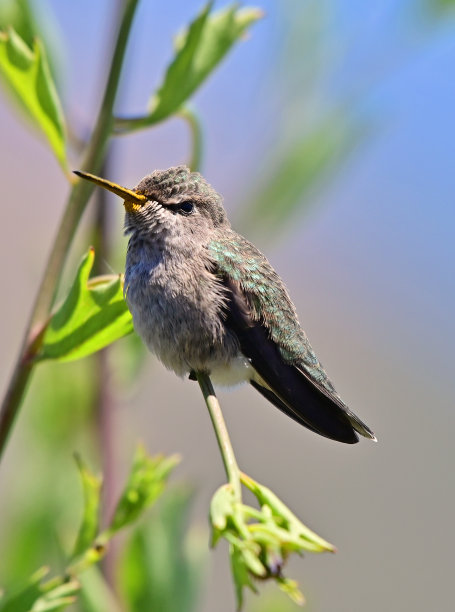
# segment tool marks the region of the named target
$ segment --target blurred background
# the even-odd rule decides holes
[[[258,2],[265,14],[192,100],[204,128],[203,174],[223,196],[233,226],[262,248],[287,285],[312,344],[344,400],[377,433],[377,445],[362,439],[354,448],[331,442],[295,425],[248,387],[219,393],[241,469],[279,494],[305,523],[337,546],[339,553],[292,560],[288,573],[300,581],[310,612],[361,612],[450,610],[453,605],[453,518],[455,514],[453,427],[453,347],[455,343],[454,227],[455,49],[455,3],[448,0],[380,1],[339,0]],[[193,537],[208,541],[206,512],[213,492],[224,480],[223,469],[199,387],[166,371],[152,356],[143,356],[133,337],[118,341],[103,359],[40,366],[34,378],[0,470],[0,582],[58,559],[60,545],[70,539],[80,511],[80,491],[72,454],[77,450],[106,472],[107,515],[118,493],[138,438],[150,452],[181,453],[183,460],[174,478],[195,488],[190,520]],[[69,188],[49,149],[16,114],[3,94],[0,100],[1,256],[3,283],[0,356],[0,384],[5,389],[36,290]],[[108,1],[67,3],[36,0],[36,13],[57,52],[57,67],[66,115],[81,137],[87,136],[95,118],[105,80],[115,20],[114,3]],[[166,4],[142,2],[136,16],[117,111],[121,115],[140,114],[172,56],[172,37],[198,13],[200,2],[169,0]],[[187,162],[190,138],[184,122],[174,119],[152,129],[114,140],[107,168],[108,178],[131,187],[152,170]],[[226,549],[222,544],[209,554],[198,610],[228,612],[235,607]],[[107,270],[122,271],[126,244],[122,234],[122,210],[117,198],[109,198],[109,250],[102,263]],[[269,586],[264,600],[248,595],[246,611],[293,610],[295,606]],[[89,244],[86,228],[94,215],[89,206],[67,267],[68,280]],[[97,375],[110,380],[103,392],[104,412],[98,411]]]

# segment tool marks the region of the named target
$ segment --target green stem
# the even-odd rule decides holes
[[[85,181],[77,181],[73,186],[47,264],[37,295],[24,338],[19,357],[0,411],[0,458],[3,451],[26,389],[33,368],[31,347],[37,354],[41,343],[36,340],[42,337],[54,301],[59,279],[76,229],[87,204],[93,187]],[[86,171],[98,172],[101,166],[107,145],[113,126],[113,107],[118,88],[121,70],[131,27],[138,0],[125,0],[120,25],[105,92],[94,131],[88,145],[82,168]]]
[[[109,513],[114,504],[115,474],[115,432],[113,415],[114,411],[114,398],[110,382],[111,374],[109,362],[109,347],[105,347],[93,356],[93,366],[96,372],[95,379],[95,389],[93,406],[94,424],[94,431],[100,451],[102,462],[103,481],[102,494],[102,524],[107,523]],[[109,215],[113,209],[109,206],[107,190],[99,189],[96,193],[97,200],[94,213],[93,244],[97,257],[94,263],[93,273],[98,276],[105,271],[106,266],[104,262],[109,261],[110,250],[109,231]],[[115,582],[115,571],[116,551],[115,547],[111,547],[110,552],[104,558],[101,564],[101,572],[107,584],[112,587]],[[111,175],[112,146],[106,155],[102,168],[101,176],[107,176]]]
[[[116,117],[114,120],[114,134],[117,136],[122,136],[151,127],[162,120],[157,121],[151,120],[151,115],[141,115],[136,117]]]
[[[185,120],[190,129],[192,141],[191,153],[191,157],[188,165],[192,171],[198,171],[201,169],[202,161],[202,154],[203,150],[202,145],[203,141],[202,132],[202,127],[197,115],[190,107],[184,107],[178,112],[178,116]]]
[[[172,116],[177,116],[185,120],[190,129],[192,141],[191,156],[188,165],[192,171],[199,171],[201,167],[203,147],[202,127],[197,115],[191,108],[184,106]],[[119,136],[127,135],[137,131],[149,128],[164,120],[154,121],[150,121],[151,115],[143,115],[145,116],[116,118],[114,120],[114,134]],[[163,119],[168,119],[168,116]]]
[[[240,471],[238,467],[220,405],[214,391],[209,375],[205,373],[199,372],[196,375],[207,406],[215,432],[228,480],[233,489],[237,500],[241,502],[241,494]]]
[[[73,236],[93,190],[93,185],[85,181],[78,180],[72,189],[48,262],[32,315],[32,324],[42,320],[48,314],[53,303],[58,282]],[[118,88],[121,70],[131,27],[138,0],[126,0],[115,47],[105,91],[98,117],[81,167],[83,171],[99,172],[104,158],[107,145],[113,126],[113,108]]]

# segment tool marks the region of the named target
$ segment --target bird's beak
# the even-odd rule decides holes
[[[137,211],[144,205],[147,200],[146,196],[121,186],[102,178],[96,176],[92,174],[80,171],[74,171],[74,174],[98,185],[123,198],[125,209],[129,212]]]

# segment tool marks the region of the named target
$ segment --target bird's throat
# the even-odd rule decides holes
[[[131,213],[135,213],[139,212],[143,205],[129,200],[124,200],[123,204],[126,211],[126,212]]]

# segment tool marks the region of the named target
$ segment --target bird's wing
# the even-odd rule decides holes
[[[237,336],[242,352],[248,359],[265,384],[253,382],[254,386],[275,405],[293,419],[324,436],[347,443],[354,443],[358,441],[356,433],[374,439],[374,434],[341,400],[318,360],[305,334],[299,324],[296,312],[282,281],[262,254],[250,243],[234,232],[212,240],[209,246],[209,256],[227,292],[226,315],[226,324]]]

